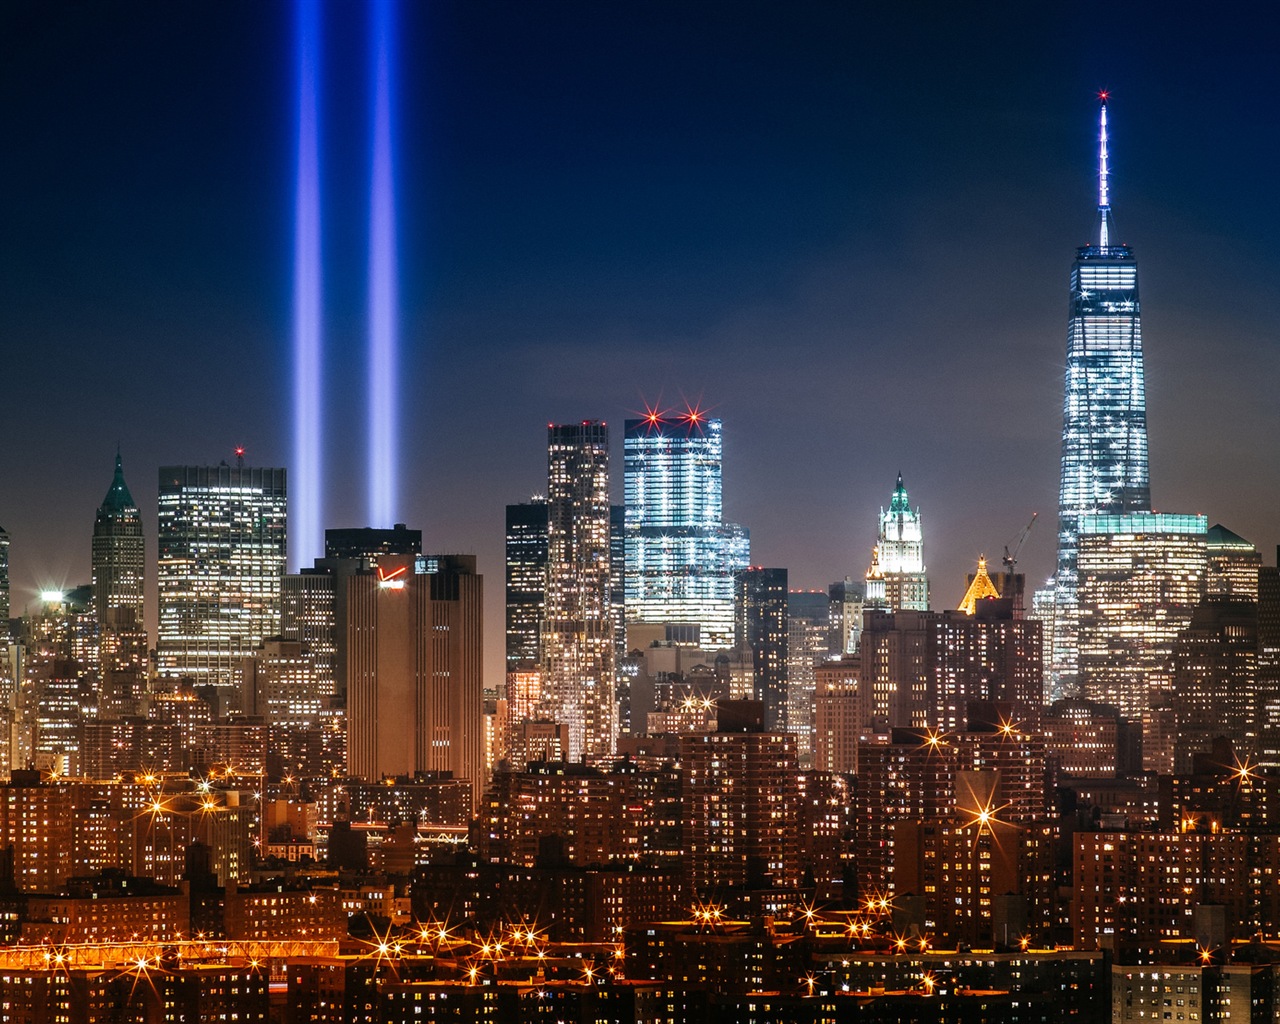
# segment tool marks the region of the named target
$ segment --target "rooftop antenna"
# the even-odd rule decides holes
[[[237,445],[234,450],[237,462],[237,469],[244,469],[244,461],[245,449],[243,445]]]
[[[1100,248],[1105,249],[1109,246],[1109,223],[1110,213],[1109,190],[1109,171],[1107,113],[1108,91],[1104,90],[1097,95],[1100,102],[1099,159],[1098,181],[1099,185],[1098,206],[1100,222],[1099,243]]]

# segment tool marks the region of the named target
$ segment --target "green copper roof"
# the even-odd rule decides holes
[[[1220,524],[1214,524],[1207,532],[1207,542],[1210,547],[1228,548],[1246,550],[1254,550],[1254,545],[1242,537]]]
[[[110,513],[137,509],[123,476],[121,455],[117,453],[113,481],[100,507],[100,511]]]
[[[910,512],[908,495],[903,483],[903,479],[901,473],[899,473],[896,486],[889,509],[890,513],[904,512],[902,513]]]

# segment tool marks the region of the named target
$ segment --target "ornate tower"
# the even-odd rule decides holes
[[[1061,459],[1057,568],[1047,587],[1036,596],[1037,615],[1046,622],[1046,649],[1051,700],[1072,690],[1078,681],[1078,587],[1077,557],[1082,517],[1093,514],[1121,514],[1150,511],[1145,388],[1137,267],[1131,247],[1112,243],[1107,93],[1100,94],[1098,169],[1098,243],[1078,247],[1070,278],[1070,298]]]
[[[911,509],[901,474],[899,474],[889,508],[881,510],[877,550],[879,570],[883,574],[887,606],[892,610],[928,610],[929,590],[923,558],[923,541],[920,509]]]

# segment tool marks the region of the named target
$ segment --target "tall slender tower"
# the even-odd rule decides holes
[[[875,559],[879,562],[885,583],[885,597],[888,607],[894,610],[928,610],[929,588],[923,557],[923,534],[920,510],[911,508],[901,474],[899,474],[888,510],[881,509],[879,533]]]
[[[1070,302],[1061,459],[1057,568],[1047,587],[1036,596],[1037,615],[1044,620],[1050,700],[1072,690],[1078,681],[1078,580],[1077,562],[1081,517],[1094,513],[1121,514],[1150,511],[1146,409],[1137,266],[1131,247],[1112,242],[1107,94],[1100,94],[1098,166],[1098,242],[1078,248],[1070,276]]]
[[[121,455],[117,453],[113,480],[95,518],[91,555],[93,606],[98,625],[99,657],[104,701],[110,710],[116,700],[120,702],[115,711],[132,712],[131,702],[140,696],[146,675],[147,645],[144,618],[144,576],[145,554],[140,512],[124,480]]]
[[[602,421],[583,421],[579,424],[548,426],[547,555],[545,613],[541,637],[544,678],[543,695],[549,698],[551,718],[569,728],[569,758],[612,755],[616,744],[617,718],[614,696],[614,635],[611,611],[610,506],[608,484],[608,429]]]

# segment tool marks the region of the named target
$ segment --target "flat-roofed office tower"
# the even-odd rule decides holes
[[[749,535],[745,529],[722,520],[722,422],[692,408],[678,415],[653,411],[645,418],[626,421],[624,442],[626,527],[625,608],[627,622],[696,624],[699,631],[698,645],[705,650],[725,649],[734,643],[734,576],[749,564]]]
[[[9,561],[10,537],[4,529],[0,526],[0,644],[7,644],[9,639],[8,626],[10,603]]]
[[[159,470],[158,561],[159,604],[158,673],[167,680],[190,678],[197,685],[212,684],[232,696],[241,659],[252,654],[266,638],[280,633],[280,582],[286,568],[287,515],[286,470],[221,464],[216,466],[164,466]]]
[[[1138,513],[1085,516],[1079,518],[1079,663],[1082,688],[1087,699],[1115,706],[1126,718],[1141,719],[1152,709],[1152,697],[1165,695],[1172,685],[1171,658],[1175,639],[1191,622],[1192,614],[1205,595],[1207,519],[1201,515]]]
[[[144,585],[145,551],[140,512],[124,479],[121,455],[117,453],[113,480],[95,516],[91,553],[93,607],[98,629],[98,664],[102,682],[102,697],[106,714],[133,714],[136,710],[132,703],[141,695],[146,676],[148,647],[144,615]]]
[[[539,664],[541,626],[544,618],[547,577],[547,502],[535,497],[528,502],[506,506],[505,556],[506,616],[506,656],[507,672],[526,670]]]
[[[409,530],[405,524],[398,523],[391,529],[363,528],[338,528],[325,531],[325,558],[315,559],[313,567],[283,576],[281,596],[281,636],[304,643],[314,663],[314,677],[317,693],[323,696],[336,695],[343,698],[347,692],[345,633],[348,577],[362,570],[371,571],[388,555],[407,555],[417,559],[421,553],[421,530]]]
[[[602,421],[583,421],[577,424],[548,426],[547,555],[545,612],[540,639],[544,677],[543,690],[553,720],[569,727],[569,759],[612,756],[616,745],[617,711],[615,699],[614,629],[611,614],[610,508],[608,486],[608,429]]]
[[[420,563],[423,572],[415,572],[415,556],[389,555],[380,558],[377,567],[347,577],[346,651],[347,665],[348,766],[351,774],[372,782],[391,776],[424,771],[448,771],[472,783],[473,801],[483,783],[484,757],[482,710],[482,579],[475,571],[475,557],[459,555],[424,556]]]
[[[1120,515],[1151,510],[1144,370],[1137,266],[1132,247],[1112,241],[1106,93],[1100,97],[1098,184],[1098,242],[1077,249],[1070,276],[1070,300],[1061,457],[1057,567],[1046,588],[1036,595],[1036,616],[1046,622],[1045,637],[1050,700],[1073,690],[1079,674],[1077,651],[1079,573],[1077,563],[1081,517],[1097,513]]]

